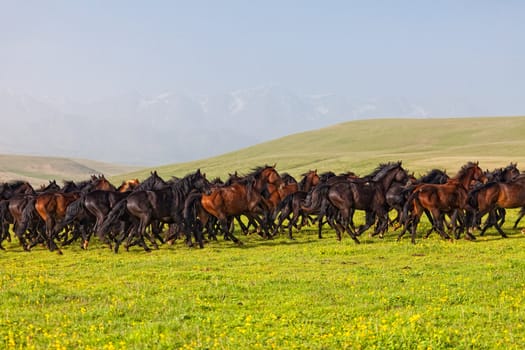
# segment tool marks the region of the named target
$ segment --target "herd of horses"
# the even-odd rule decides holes
[[[474,230],[479,230],[482,236],[488,228],[493,227],[504,237],[505,208],[522,208],[514,229],[525,214],[525,177],[514,163],[492,171],[483,171],[477,162],[468,162],[451,178],[443,170],[435,169],[418,178],[404,169],[401,162],[389,162],[378,166],[371,174],[361,177],[352,172],[341,174],[326,172],[318,174],[317,170],[308,171],[298,180],[288,174],[279,174],[275,167],[267,165],[255,168],[247,175],[231,174],[227,180],[215,179],[210,181],[199,169],[181,178],[172,177],[168,182],[154,172],[142,182],[136,179],[125,181],[117,188],[102,175],[94,175],[88,180],[76,183],[68,180],[61,187],[54,180],[36,190],[28,182],[18,181],[0,184],[0,249],[5,240],[10,241],[13,231],[25,251],[41,243],[50,250],[61,253],[61,247],[79,240],[82,248],[86,249],[93,234],[117,253],[122,244],[127,248],[137,244],[147,251],[164,243],[183,238],[188,246],[196,244],[202,248],[206,241],[215,240],[221,235],[227,240],[242,244],[234,234],[234,224],[238,225],[243,233],[256,232],[263,238],[269,239],[286,230],[290,239],[306,225],[317,225],[318,237],[322,238],[323,227],[327,225],[335,231],[338,241],[346,232],[357,244],[362,233],[372,228],[371,236],[383,237],[393,225],[399,229],[398,240],[409,231],[412,243],[416,242],[417,231],[422,215],[429,219],[430,228],[423,236],[428,237],[434,230],[444,239],[475,239]],[[357,211],[364,211],[364,222],[356,225],[353,214]]]

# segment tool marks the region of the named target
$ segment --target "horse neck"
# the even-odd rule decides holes
[[[398,171],[397,172],[398,169],[397,168],[387,172],[383,178],[376,182],[380,183],[383,188],[384,191],[386,192],[391,186],[394,181]]]
[[[474,172],[472,171],[465,171],[464,174],[461,174],[461,173],[457,175],[452,179],[456,182],[460,184],[467,190],[469,189],[471,184],[472,180],[474,180]]]
[[[313,183],[315,178],[317,177],[319,183],[319,177],[314,173],[310,173],[303,177],[303,178],[299,184],[298,185],[299,190],[307,192],[309,192],[314,185]]]

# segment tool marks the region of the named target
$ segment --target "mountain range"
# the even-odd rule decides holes
[[[391,117],[418,118],[489,115],[494,112],[471,103],[465,98],[440,101],[429,99],[416,100],[398,97],[364,98],[353,98],[335,94],[313,95],[300,95],[278,86],[271,86],[240,90],[228,93],[211,95],[195,95],[180,93],[165,93],[154,96],[147,96],[134,92],[90,102],[76,102],[54,97],[39,97],[7,90],[0,90],[0,114],[2,122],[0,144],[0,154],[18,154],[84,158],[115,163],[138,165],[158,165],[206,158],[287,135],[352,120]]]

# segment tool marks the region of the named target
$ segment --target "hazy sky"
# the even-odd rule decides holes
[[[194,1],[91,1],[0,0],[0,87],[33,94],[88,100],[135,91],[149,96],[169,90],[198,94],[210,94],[252,87],[277,84],[301,94],[337,93],[358,97],[383,96],[465,96],[502,103],[525,103],[525,1],[434,1],[267,1]]]

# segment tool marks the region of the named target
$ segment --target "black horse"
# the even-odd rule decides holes
[[[111,226],[126,215],[131,224],[132,228],[127,232],[121,232],[120,236],[116,239],[115,252],[117,252],[120,245],[125,238],[128,237],[128,246],[134,236],[137,243],[146,251],[151,251],[144,241],[147,226],[156,221],[167,223],[175,223],[183,225],[184,221],[183,215],[184,203],[187,196],[193,191],[204,191],[209,187],[209,183],[204,175],[198,169],[196,172],[188,175],[172,184],[166,184],[165,188],[148,190],[136,190],[131,193],[125,198],[116,204],[107,216],[107,218],[98,230],[97,235],[100,237],[106,234]],[[191,245],[191,237],[186,236],[186,241]],[[154,240],[148,237],[153,245],[156,246]],[[144,181],[141,186],[148,182]]]

